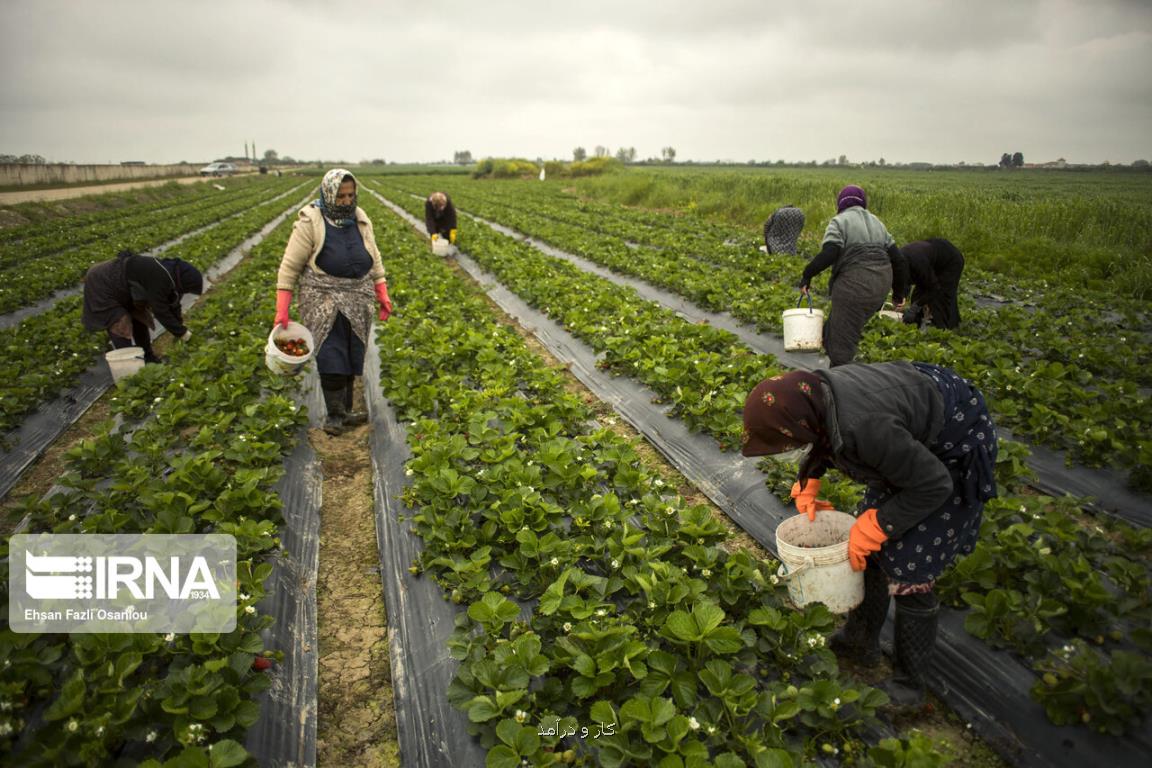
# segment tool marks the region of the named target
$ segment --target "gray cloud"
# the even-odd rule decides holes
[[[435,5],[367,2],[108,0],[98,3],[15,0],[0,5],[0,150],[82,162],[206,160],[241,152],[246,140],[299,157],[354,161],[377,156],[401,161],[444,159],[463,148],[476,154],[567,157],[576,145],[634,146],[644,158],[671,144],[683,159],[824,159],[844,154],[855,160],[995,161],[1003,151],[1022,150],[1029,159],[1127,162],[1152,155],[1152,84],[1152,2],[1121,0],[1088,4],[1071,0],[822,2],[787,4],[726,0],[679,5],[665,2],[579,3],[449,0]]]

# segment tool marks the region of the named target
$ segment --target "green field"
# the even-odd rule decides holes
[[[844,184],[858,184],[868,192],[870,209],[880,217],[900,243],[933,237],[948,238],[963,251],[971,264],[1015,277],[1047,279],[1084,285],[1142,299],[1152,298],[1152,173],[1021,170],[914,171],[873,168],[861,169],[817,168],[813,169],[645,168],[574,180],[570,184],[583,195],[627,205],[670,210],[726,222],[737,227],[758,227],[781,205],[792,204],[802,208],[808,221],[801,247],[817,251],[825,222],[835,213],[835,195]]]

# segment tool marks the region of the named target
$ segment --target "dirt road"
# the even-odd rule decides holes
[[[0,206],[28,202],[57,200],[144,187],[157,186],[174,181],[184,184],[213,180],[211,178],[196,176],[158,179],[145,179],[116,183],[86,186],[65,187],[53,189],[42,189],[23,191],[0,192]]]

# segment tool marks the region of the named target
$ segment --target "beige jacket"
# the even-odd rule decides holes
[[[323,214],[311,203],[300,210],[279,268],[277,279],[277,289],[294,291],[299,277],[306,266],[319,273],[323,273],[316,265],[316,258],[324,245],[325,229]],[[366,248],[373,260],[373,265],[369,273],[375,284],[386,282],[385,272],[374,236],[372,224],[363,210],[357,207],[356,214],[357,223]]]

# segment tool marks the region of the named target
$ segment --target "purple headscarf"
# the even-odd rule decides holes
[[[847,185],[839,193],[837,199],[837,212],[840,213],[848,208],[858,206],[867,209],[867,202],[865,193],[863,189],[854,185]]]

